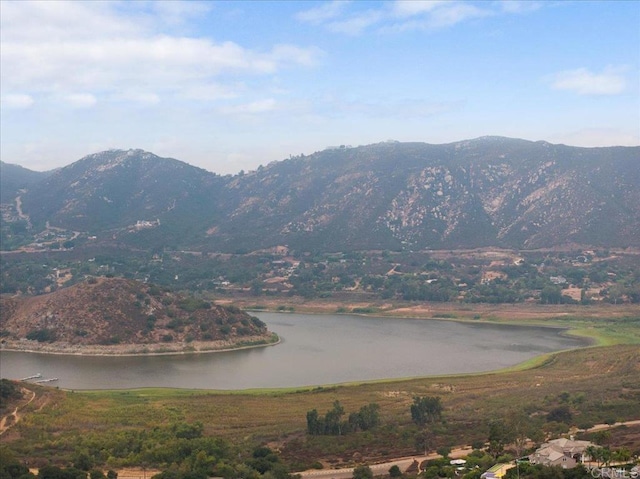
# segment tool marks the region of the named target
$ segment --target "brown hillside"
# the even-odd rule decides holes
[[[27,298],[1,298],[0,333],[6,345],[36,345],[83,346],[104,345],[170,345],[206,342],[223,342],[228,345],[241,342],[269,338],[270,334],[262,322],[237,308],[214,305],[198,299],[172,293],[156,286],[120,278],[92,278],[88,281],[45,295]]]

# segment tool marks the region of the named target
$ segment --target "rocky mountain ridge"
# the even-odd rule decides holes
[[[222,177],[172,159],[161,158],[140,150],[115,150],[87,156],[32,186],[23,197],[23,208],[36,226],[45,222],[123,244],[234,252],[251,251],[285,244],[300,251],[337,251],[376,249],[450,249],[492,246],[527,249],[561,246],[571,244],[612,247],[640,247],[640,147],[582,148],[498,137],[487,137],[441,145],[390,142],[351,148],[334,148],[273,163],[246,174]]]

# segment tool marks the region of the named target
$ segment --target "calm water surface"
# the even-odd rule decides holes
[[[113,357],[87,357],[8,352],[0,352],[0,375],[17,380],[41,372],[44,378],[59,377],[52,385],[70,389],[100,389],[154,387],[229,389],[291,387],[388,378],[397,378],[485,371],[511,366],[543,353],[578,347],[584,344],[581,340],[561,335],[558,329],[462,323],[448,321],[377,318],[352,316],[256,313],[283,341],[276,346],[220,353],[167,356]]]

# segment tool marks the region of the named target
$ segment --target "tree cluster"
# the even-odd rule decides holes
[[[413,422],[420,426],[424,426],[428,423],[433,423],[441,418],[443,408],[439,397],[422,397],[416,396],[413,403],[410,408]]]
[[[379,423],[379,405],[375,403],[371,403],[360,408],[360,411],[349,414],[347,421],[343,421],[342,418],[346,413],[343,407],[337,399],[333,404],[333,407],[322,417],[316,409],[307,412],[307,432],[311,435],[342,435],[360,430],[365,431],[376,427]]]

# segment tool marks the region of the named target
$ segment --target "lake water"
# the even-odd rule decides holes
[[[274,346],[229,352],[170,356],[108,357],[88,357],[24,353],[0,351],[0,373],[3,378],[19,379],[41,372],[44,378],[58,377],[58,381],[49,384],[68,389],[106,389],[152,387],[219,389],[232,390],[254,388],[296,387],[388,378],[400,378],[486,371],[511,366],[543,353],[579,347],[585,344],[581,340],[561,335],[558,329],[444,321],[363,317],[356,316],[255,313],[273,331],[280,335],[282,342]]]

